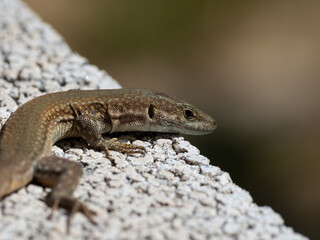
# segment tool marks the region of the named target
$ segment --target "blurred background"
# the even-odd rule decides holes
[[[320,239],[319,221],[320,215],[320,87],[320,1],[284,0],[280,1],[194,0],[173,1],[169,0],[153,1],[144,0],[136,1],[125,0],[111,1],[60,0],[50,1],[26,0],[27,4],[62,35],[73,49],[88,58],[90,62],[104,69],[124,87],[145,88],[160,90],[187,100],[213,116],[218,121],[218,128],[213,135],[187,138],[200,149],[202,154],[210,158],[213,163],[229,173],[236,184],[249,191],[257,204],[270,206],[282,215],[287,225],[292,226],[294,230],[314,239]]]

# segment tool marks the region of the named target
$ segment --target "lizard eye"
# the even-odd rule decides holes
[[[193,119],[195,116],[195,114],[193,110],[188,108],[189,109],[185,109],[184,112],[184,117],[189,120]]]

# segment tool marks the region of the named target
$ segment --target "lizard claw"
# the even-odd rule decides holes
[[[129,151],[124,151],[127,153],[131,155],[132,154],[138,154],[136,153],[141,154],[145,154],[146,152],[144,148],[140,146],[138,146],[130,145],[135,148],[129,149],[127,150]]]
[[[49,214],[48,219],[52,218],[54,212],[59,206],[71,211],[68,217],[67,222],[67,232],[69,235],[70,231],[70,227],[71,221],[73,217],[76,212],[81,212],[92,224],[96,225],[96,223],[93,218],[96,214],[97,213],[93,211],[88,208],[85,204],[78,200],[72,197],[53,197],[49,195],[45,200],[48,205],[52,207],[52,211],[50,215]]]
[[[104,151],[107,157],[109,157],[109,151],[107,150],[113,150],[129,154],[134,154],[138,153],[143,154],[145,153],[145,148],[141,146],[136,146],[136,145],[118,142],[116,138],[113,138],[109,140],[101,140],[98,145],[98,147]]]
[[[93,218],[96,214],[97,213],[91,210],[83,203],[78,200],[74,199],[74,203],[72,207],[71,212],[68,217],[67,224],[67,232],[69,235],[70,231],[70,224],[73,217],[76,212],[81,212],[92,224],[96,225],[96,223]]]

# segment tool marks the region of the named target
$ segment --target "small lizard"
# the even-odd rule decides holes
[[[72,196],[82,174],[82,166],[63,157],[51,156],[51,147],[59,140],[70,137],[82,137],[91,147],[102,150],[109,156],[108,150],[114,150],[126,153],[140,153],[144,151],[143,147],[117,142],[116,139],[106,140],[102,137],[103,133],[138,131],[178,133],[197,135],[211,133],[216,127],[216,122],[209,116],[186,102],[159,92],[139,89],[116,89],[112,90],[76,90],[47,94],[36,98],[26,103],[17,109],[4,124],[0,134],[0,199],[9,194],[25,186],[33,180],[45,186],[53,187],[45,199],[46,203],[54,209],[62,207],[71,211],[67,223],[67,229],[69,229],[71,219],[75,212],[81,212],[94,224],[93,216],[96,214],[84,204]]]

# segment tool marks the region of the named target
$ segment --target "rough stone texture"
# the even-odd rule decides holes
[[[281,216],[268,207],[259,207],[253,201],[249,193],[235,185],[230,178],[229,174],[210,164],[208,159],[200,154],[197,149],[181,137],[169,135],[153,134],[117,135],[123,141],[129,141],[146,148],[147,152],[146,156],[136,155],[128,156],[111,150],[111,156],[116,159],[114,167],[103,153],[88,149],[82,141],[76,140],[64,141],[53,147],[53,154],[66,157],[73,161],[79,161],[84,167],[84,173],[79,185],[75,192],[76,196],[97,212],[96,220],[98,224],[93,226],[80,214],[76,214],[71,225],[71,233],[66,236],[66,226],[67,212],[62,209],[57,210],[51,220],[46,219],[51,211],[41,200],[51,190],[31,184],[1,201],[0,224],[0,239],[113,239],[230,239],[280,239],[301,240],[306,238],[285,225]],[[35,97],[46,93],[71,89],[120,88],[119,84],[112,79],[107,73],[89,64],[86,59],[72,52],[60,36],[48,25],[44,23],[22,3],[17,0],[0,0],[0,120],[1,125],[18,106]]]

